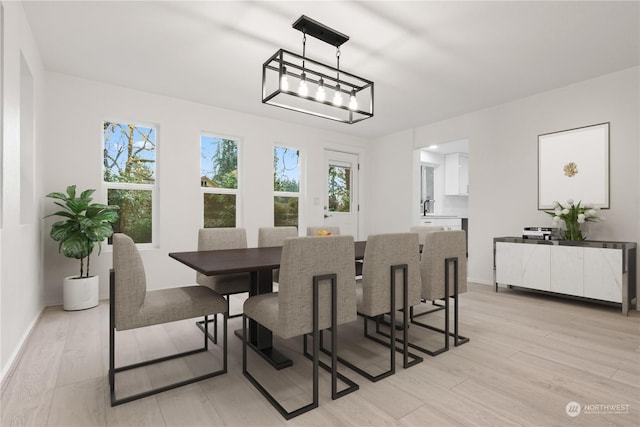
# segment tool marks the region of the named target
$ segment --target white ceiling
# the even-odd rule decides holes
[[[448,118],[640,64],[640,2],[542,1],[535,2],[375,1],[128,1],[86,2],[26,1],[24,7],[47,70],[54,71],[258,115],[366,137],[374,137]],[[261,64],[281,47],[301,54],[302,34],[291,26],[302,13],[351,37],[341,48],[341,68],[375,82],[375,117],[356,124],[348,125],[261,104]],[[335,48],[308,37],[307,56],[333,65],[335,61]]]

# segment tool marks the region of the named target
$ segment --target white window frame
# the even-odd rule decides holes
[[[299,148],[286,144],[275,143],[273,146],[272,154],[274,153],[276,148],[280,148],[294,150],[298,151],[298,190],[297,192],[277,191],[273,188],[272,211],[274,214],[273,219],[273,223],[275,227],[275,214],[274,210],[275,206],[275,197],[294,197],[298,198],[298,218],[297,222],[299,231],[302,227],[302,207],[303,169],[303,151]],[[273,174],[275,172],[272,165],[272,182],[273,180]]]
[[[200,158],[202,155],[202,136],[213,138],[231,140],[237,143],[237,188],[233,189],[209,187],[203,187],[200,185],[201,192],[200,203],[200,213],[201,211],[200,222],[201,228],[204,228],[204,194],[220,194],[235,195],[235,218],[236,220],[235,227],[242,227],[241,202],[240,189],[242,185],[242,155],[243,139],[240,137],[227,135],[216,132],[203,131],[200,133],[199,148]],[[202,164],[198,161],[198,168]],[[200,173],[198,178],[201,178]]]
[[[159,174],[158,172],[159,164],[160,125],[133,120],[121,120],[103,119],[101,125],[104,126],[104,122],[108,122],[126,124],[131,124],[137,127],[154,128],[156,133],[154,184],[150,184],[115,182],[110,182],[104,181],[104,129],[101,133],[102,173],[101,178],[103,185],[103,196],[106,204],[108,201],[108,190],[112,189],[133,190],[142,190],[151,191],[152,203],[152,217],[151,215],[152,226],[151,243],[135,243],[139,250],[156,249],[159,247],[158,231],[159,217],[159,203],[158,199],[159,189],[158,181]],[[107,248],[113,248],[110,243]]]

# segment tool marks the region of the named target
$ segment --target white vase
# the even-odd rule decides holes
[[[70,276],[63,279],[63,309],[68,311],[88,309],[97,306],[99,301],[99,276],[94,276],[82,278],[78,278],[77,276]]]

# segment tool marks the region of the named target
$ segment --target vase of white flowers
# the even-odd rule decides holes
[[[582,224],[586,222],[593,222],[602,221],[603,219],[595,209],[589,204],[582,205],[580,200],[576,203],[570,198],[564,205],[559,202],[554,202],[554,210],[550,211],[545,211],[548,215],[552,216],[552,224],[555,226],[562,226],[564,223],[564,230],[562,234],[565,240],[585,240],[586,236],[581,229]]]

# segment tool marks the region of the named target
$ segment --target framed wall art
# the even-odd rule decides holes
[[[608,209],[610,203],[609,188],[609,122],[579,128],[539,135],[538,140],[538,209],[552,209],[556,200],[563,203],[570,199],[584,203],[589,203],[596,207]]]

